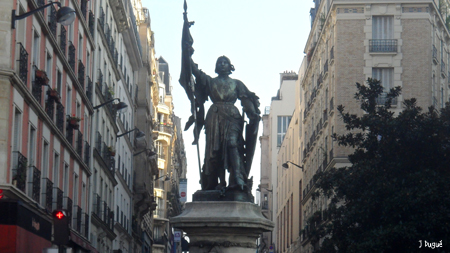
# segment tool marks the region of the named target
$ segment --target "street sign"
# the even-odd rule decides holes
[[[187,179],[185,179],[181,178],[179,182],[179,192],[181,199],[180,197],[180,202],[184,203],[185,202],[187,201]]]
[[[270,245],[269,249],[269,253],[274,253],[274,249],[273,245]]]
[[[181,233],[183,232],[179,231],[175,231],[174,234],[174,242],[181,242]]]

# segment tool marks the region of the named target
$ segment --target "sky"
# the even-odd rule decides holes
[[[223,55],[227,56],[236,69],[230,77],[241,80],[249,90],[256,93],[260,98],[260,110],[264,114],[264,108],[270,105],[272,97],[276,95],[280,85],[280,73],[287,71],[293,71],[297,73],[304,55],[304,49],[310,30],[310,9],[314,4],[312,0],[229,0],[225,1],[211,0],[187,0],[188,19],[196,23],[189,29],[194,40],[193,46],[195,51],[192,57],[202,70],[212,77],[216,76],[214,69],[217,58]],[[150,10],[151,28],[155,36],[155,49],[156,57],[163,57],[168,63],[173,88],[172,92],[175,115],[182,118],[182,128],[190,115],[190,103],[182,87],[178,82],[181,65],[181,40],[183,21],[183,8],[184,0],[142,0],[143,6]],[[183,132],[187,161],[188,201],[192,201],[192,194],[201,189],[199,182],[199,167],[196,146],[191,145],[193,137],[192,128],[187,131]],[[253,195],[260,181],[260,143],[258,142],[250,174],[253,178]],[[200,159],[203,163],[205,134],[203,130],[200,136]],[[259,135],[262,135],[262,124],[260,124]],[[205,109],[209,108],[210,103],[206,102]],[[235,105],[241,108],[239,100]]]

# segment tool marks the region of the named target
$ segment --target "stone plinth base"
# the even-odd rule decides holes
[[[171,218],[170,221],[173,226],[186,232],[189,239],[189,252],[194,253],[221,252],[222,253],[254,253],[256,250],[256,240],[262,232],[272,231],[274,224],[262,215],[260,207],[252,203],[233,201],[203,201],[187,203],[184,211],[181,215]]]

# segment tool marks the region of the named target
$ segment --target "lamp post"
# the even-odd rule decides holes
[[[142,150],[132,155],[135,156],[136,156],[146,151],[150,151],[149,152],[148,154],[149,158],[151,158],[157,155],[157,153],[156,153],[150,149],[146,149]]]
[[[130,130],[117,136],[116,138],[119,138],[126,135],[127,134],[134,131],[137,131],[135,138],[137,141],[141,141],[145,139],[145,133],[141,131],[137,128]]]
[[[289,167],[288,163],[290,163],[295,166],[299,168],[303,171],[304,170],[304,166],[301,166],[294,163],[290,161],[288,161],[284,163],[283,162],[282,167],[286,169],[289,168]]]
[[[33,14],[50,6],[54,4],[58,5],[59,9],[56,14],[56,21],[61,24],[65,26],[69,25],[74,21],[76,16],[75,12],[72,8],[65,6],[66,7],[61,7],[61,3],[59,2],[51,2],[24,14],[16,16],[16,10],[12,10],[11,24],[11,28],[15,30],[15,21],[23,19]]]
[[[119,98],[115,98],[99,105],[96,106],[92,109],[96,110],[114,101],[114,100],[118,100],[120,102],[116,104],[112,104],[116,107],[118,113],[123,113],[127,111],[128,107],[128,105],[126,103],[122,102],[121,103]]]

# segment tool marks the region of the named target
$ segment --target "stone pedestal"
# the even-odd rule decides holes
[[[267,219],[261,214],[261,210],[259,206],[249,202],[227,201],[196,201],[194,202],[186,203],[186,207],[181,215],[171,218],[170,221],[173,227],[180,229],[187,233],[190,241],[189,246],[189,252],[194,253],[220,252],[223,253],[254,253],[256,250],[256,241],[262,232],[267,232],[272,230],[274,226],[273,222]]]

